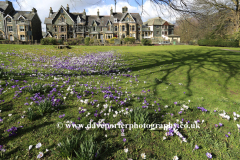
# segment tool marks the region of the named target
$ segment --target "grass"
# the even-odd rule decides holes
[[[128,46],[122,47],[104,46],[74,46],[70,49],[57,50],[53,46],[9,45],[1,45],[0,53],[12,52],[27,56],[29,52],[43,57],[44,55],[60,57],[67,56],[71,57],[73,52],[77,54],[105,52],[112,50],[121,53],[122,57],[117,62],[126,64],[118,67],[122,75],[104,75],[100,74],[79,76],[77,71],[64,72],[65,76],[61,76],[64,80],[60,80],[52,87],[54,76],[31,76],[40,72],[47,74],[59,73],[60,71],[54,68],[46,69],[31,64],[40,62],[33,61],[33,57],[21,58],[17,56],[6,54],[0,54],[0,63],[9,68],[3,70],[8,72],[7,76],[0,77],[2,90],[0,108],[0,116],[3,120],[0,124],[0,132],[2,136],[1,144],[6,151],[2,153],[2,159],[36,159],[40,151],[44,153],[43,159],[124,159],[128,158],[141,159],[141,154],[146,153],[146,159],[172,159],[175,155],[180,159],[207,159],[206,152],[212,153],[213,159],[240,159],[238,152],[239,132],[237,126],[239,119],[233,121],[233,112],[240,113],[239,106],[240,54],[236,52],[226,51],[213,47],[183,46],[144,46],[132,47]],[[159,129],[155,130],[141,129],[124,130],[125,136],[121,136],[121,129],[112,129],[108,130],[98,129],[81,130],[62,128],[57,128],[57,123],[67,121],[67,120],[87,125],[91,118],[95,123],[104,118],[106,123],[115,124],[121,120],[124,124],[136,122],[140,123],[144,122],[158,124],[174,123],[178,120],[185,122],[190,121],[189,125],[200,119],[200,129],[186,128],[179,129],[180,133],[187,139],[186,143],[181,141],[177,135],[169,136],[163,141],[166,131]],[[48,104],[40,106],[24,104],[33,102],[30,98],[36,93],[47,96],[54,87],[64,96],[68,93],[63,103],[53,110],[49,109]],[[103,87],[108,87],[113,85],[117,91],[123,94],[117,103],[113,98],[111,104],[109,99],[104,99],[102,90],[115,91]],[[17,96],[18,87],[12,88],[15,84],[21,87],[33,83],[49,84],[50,89],[40,86],[21,93]],[[21,127],[17,129],[17,135],[9,137],[7,130],[13,126]],[[74,90],[82,96],[79,100],[76,94],[71,95],[67,90],[69,85],[75,85]],[[115,117],[115,111],[127,110],[126,108],[134,110],[127,115],[120,113]],[[224,111],[231,116],[230,120],[224,119],[218,115]],[[111,106],[113,111],[107,116],[102,115],[108,113],[109,107],[104,111],[104,104]],[[79,83],[95,86],[99,89],[80,87]],[[91,102],[98,100],[94,105],[81,103],[85,98]],[[181,108],[184,104],[190,107],[179,114]],[[88,110],[83,113],[79,113],[79,106]],[[203,112],[196,107],[205,107],[208,112]],[[34,148],[39,141],[43,145],[39,148]],[[118,102],[124,100],[128,102],[120,106]],[[94,92],[94,95],[88,94],[84,90]],[[195,145],[199,145],[199,149],[193,151]],[[124,148],[128,148],[128,153],[124,153]],[[221,122],[223,126],[214,127]],[[28,151],[29,145],[33,145],[32,149]],[[129,77],[122,76],[126,74],[133,75]],[[57,98],[64,99],[56,93]],[[99,116],[95,117],[96,109]],[[57,146],[61,141],[62,147]],[[33,113],[28,109],[31,106]],[[230,132],[229,137],[224,136]],[[142,106],[148,106],[145,110]],[[58,118],[64,113],[64,117]],[[125,143],[122,139],[127,138]],[[18,83],[12,80],[19,80]],[[86,116],[88,112],[92,114]],[[33,119],[29,118],[33,114]],[[99,113],[102,109],[103,114]],[[22,118],[23,114],[27,117]],[[144,100],[148,101],[143,104]]]

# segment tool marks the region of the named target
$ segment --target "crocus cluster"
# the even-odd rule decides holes
[[[203,107],[197,107],[197,109],[201,110],[203,112],[208,112],[206,111],[208,110]]]
[[[218,114],[223,118],[229,120],[230,120],[230,116],[226,114],[224,110],[223,109],[223,113],[222,114]]]

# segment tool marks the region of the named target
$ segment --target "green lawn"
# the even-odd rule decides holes
[[[0,154],[1,159],[36,159],[40,151],[45,155],[40,159],[110,159],[118,160],[130,158],[135,159],[142,159],[140,154],[145,153],[147,159],[173,159],[174,155],[181,159],[207,159],[206,152],[211,153],[213,159],[240,159],[238,148],[240,136],[238,127],[239,119],[234,120],[233,112],[240,114],[239,108],[240,104],[240,53],[222,50],[218,47],[182,46],[84,46],[74,46],[70,49],[57,50],[53,46],[31,45],[0,45],[0,65],[5,66],[0,72],[0,122],[0,129],[1,139],[0,143],[6,151]],[[118,70],[115,75],[105,75],[98,72],[92,75],[80,75],[85,73],[67,68],[43,67],[52,64],[59,65],[56,58],[63,58],[65,63],[60,64],[65,65],[77,55],[85,55],[89,53],[110,52],[121,53],[121,58],[115,60],[118,64]],[[157,124],[179,123],[178,120],[185,124],[189,121],[189,125],[199,120],[200,128],[183,128],[178,130],[187,141],[183,143],[176,134],[172,136],[166,136],[166,131],[162,129],[151,130],[147,129],[124,129],[125,136],[121,136],[121,129],[82,129],[78,131],[77,129],[57,128],[57,122],[71,121],[87,125],[91,119],[96,122],[104,118],[106,123],[115,124],[121,120],[124,124],[132,124],[134,121],[138,123]],[[63,104],[56,108],[41,115],[38,104],[27,105],[24,103],[31,103],[38,92],[46,97],[51,94],[58,98],[66,97]],[[7,130],[14,126],[19,127],[16,135],[9,137]],[[120,100],[104,98],[105,93],[116,95],[121,92]],[[224,111],[230,116],[230,120],[224,119],[220,115]],[[35,83],[48,84],[45,90],[39,86],[35,86]],[[32,90],[18,89],[27,85],[32,85]],[[108,70],[113,64],[111,60],[108,65],[100,69]],[[85,104],[80,101],[86,99],[94,103]],[[184,110],[179,114],[184,104],[190,108]],[[31,112],[27,110],[30,106],[34,113],[31,121]],[[105,103],[112,107],[109,113],[109,107],[104,110]],[[81,107],[88,110],[83,113],[79,113]],[[202,111],[196,107],[204,107],[208,112]],[[69,87],[79,94],[71,94]],[[43,145],[36,149],[36,144],[40,142]],[[126,108],[134,110],[126,114]],[[86,65],[90,67],[90,62],[86,60]],[[61,78],[63,80],[54,80],[54,77]],[[196,144],[200,149],[193,150]],[[28,151],[29,145],[33,145],[32,149]],[[124,148],[128,148],[128,152],[124,153]],[[74,150],[82,157],[78,158]],[[61,141],[62,147],[57,146]],[[37,78],[31,74],[38,74]],[[54,73],[61,76],[50,75]],[[135,108],[140,107],[140,112]],[[18,53],[18,55],[12,54],[7,53]],[[110,114],[105,116],[104,112]],[[63,118],[58,117],[65,114]],[[87,157],[91,154],[93,158]],[[219,126],[220,122],[224,126]],[[125,143],[122,138],[126,138]],[[56,88],[56,92],[52,90]]]

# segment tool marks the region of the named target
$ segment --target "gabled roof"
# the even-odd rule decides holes
[[[58,13],[59,13],[62,8],[64,12],[65,10],[65,12],[74,23],[74,20],[72,18],[63,6],[61,6],[57,12],[52,16],[52,21],[53,21],[57,14]]]
[[[110,23],[112,26],[112,23],[109,19],[106,24],[106,26]]]
[[[53,37],[51,32],[48,31],[45,36],[46,38],[49,34],[52,38]]]
[[[131,13],[126,12],[122,17],[120,21],[121,23],[123,19],[129,14],[134,21],[135,22],[136,22],[134,18],[132,17]]]
[[[113,16],[106,15],[102,16],[100,14],[99,18],[97,15],[86,15],[86,17],[83,17],[83,11],[82,13],[78,13],[74,12],[72,13],[68,13],[68,14],[74,22],[77,22],[77,17],[79,16],[81,18],[81,22],[87,23],[84,25],[91,26],[93,21],[95,20],[99,27],[100,26],[106,26],[107,22],[110,21],[111,21],[112,24],[114,22],[114,18],[118,18],[116,19],[121,20],[124,15],[127,15],[127,13],[115,12],[114,11]],[[143,23],[139,14],[140,13],[129,13],[132,17],[136,23],[141,24]],[[52,21],[57,14],[59,12],[61,8],[58,11],[58,12],[54,12],[51,17],[45,18],[44,24],[52,24]]]
[[[157,17],[155,18],[149,19],[148,21],[143,23],[143,25],[149,25],[147,26],[158,25],[164,25],[166,22],[170,25],[174,25],[170,23],[165,20],[164,21],[161,17]]]
[[[21,16],[28,20],[32,20],[35,15],[36,14],[38,13],[33,13],[30,11],[16,11],[12,14],[11,14],[14,20],[19,20],[20,15]]]
[[[26,18],[22,15],[20,15],[17,19],[19,20],[21,17],[26,20]]]

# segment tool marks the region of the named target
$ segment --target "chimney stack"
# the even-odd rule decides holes
[[[83,19],[86,19],[86,13],[84,8],[83,15]]]
[[[37,11],[34,7],[32,10],[32,13],[37,13]]]
[[[52,7],[50,7],[49,18],[52,16],[53,12]]]
[[[113,10],[111,6],[110,15],[111,17],[113,14]]]
[[[67,3],[67,9],[66,7],[68,14],[69,12],[69,5]]]
[[[99,10],[98,8],[97,15],[99,18]]]
[[[128,8],[126,6],[122,8],[122,13],[124,13],[128,12]]]

